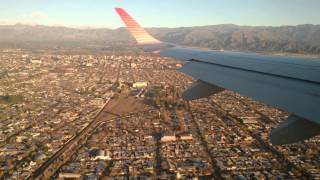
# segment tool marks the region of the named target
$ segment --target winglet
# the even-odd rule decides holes
[[[153,37],[140,26],[125,10],[121,8],[115,8],[116,11],[119,15],[123,21],[126,25],[128,30],[134,37],[138,43],[138,44],[143,45],[156,44],[160,44],[161,42]]]

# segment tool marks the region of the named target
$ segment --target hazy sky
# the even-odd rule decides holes
[[[320,24],[320,0],[0,0],[1,5],[0,18],[0,24],[13,24],[17,23],[32,24],[59,25],[77,27],[84,27],[88,26],[95,27],[106,27],[115,28],[124,26],[115,13],[113,7],[123,7],[142,24],[147,27],[167,27],[190,26],[222,24],[255,25],[269,25],[273,26],[286,25],[309,24]]]

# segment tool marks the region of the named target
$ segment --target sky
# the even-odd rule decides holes
[[[116,28],[124,26],[114,11],[114,7],[121,7],[125,9],[141,24],[146,27],[172,27],[195,26],[223,24],[231,24],[255,26],[274,26],[287,25],[310,24],[320,24],[320,0],[0,0],[0,24],[13,24],[20,23],[32,25],[39,24],[43,25],[76,27],[80,28],[93,27],[99,27]]]

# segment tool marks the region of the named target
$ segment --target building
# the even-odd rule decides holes
[[[148,86],[148,83],[146,82],[137,82],[135,83],[134,83],[132,87],[135,88],[139,89],[144,88]]]
[[[81,175],[76,173],[60,173],[59,175],[59,179],[80,179],[81,177]]]

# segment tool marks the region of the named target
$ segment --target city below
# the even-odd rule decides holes
[[[227,90],[203,99],[192,101],[184,101],[181,97],[182,92],[193,83],[194,79],[176,70],[184,64],[179,61],[141,52],[130,45],[117,49],[120,45],[113,44],[106,50],[84,50],[80,48],[35,50],[30,49],[2,48],[0,54],[0,180],[33,179],[188,179],[320,179],[320,136],[290,145],[274,146],[270,143],[269,136],[271,130],[288,117],[287,113]]]

